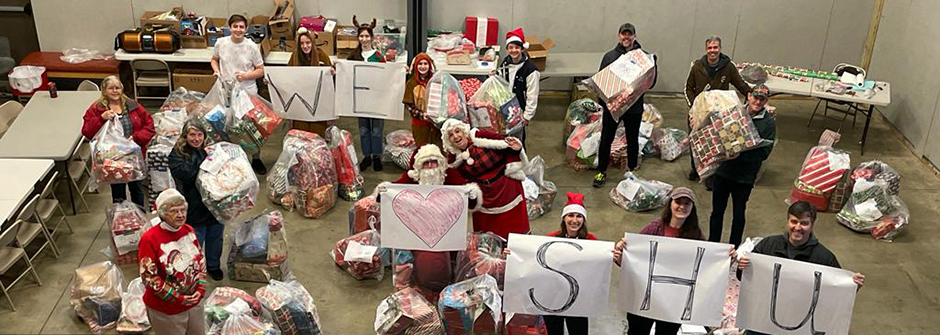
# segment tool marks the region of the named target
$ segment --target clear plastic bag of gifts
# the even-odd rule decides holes
[[[439,335],[444,333],[444,327],[435,307],[420,294],[411,288],[405,288],[393,293],[382,301],[376,309],[376,316],[374,324],[374,331],[380,335]]]
[[[264,312],[259,300],[244,290],[232,287],[222,286],[214,289],[203,302],[206,319],[206,326],[207,334],[212,335],[220,335],[227,320],[234,315],[245,315],[260,321]]]
[[[683,130],[672,128],[658,128],[653,130],[651,142],[653,143],[652,156],[658,156],[665,161],[673,161],[685,154],[689,152],[689,146],[688,133]]]
[[[699,94],[694,100],[690,109],[689,114],[692,130],[699,129],[712,112],[731,111],[743,105],[741,101],[738,97],[736,91],[730,90],[707,90]]]
[[[516,132],[522,125],[522,111],[518,100],[513,101],[516,97],[509,89],[508,83],[499,76],[489,76],[473,96],[469,99],[468,104],[472,113],[471,118],[474,127],[490,130],[504,135]]]
[[[201,165],[197,177],[197,187],[205,204],[215,218],[224,223],[231,221],[254,207],[259,189],[259,183],[252,169],[247,154],[237,145],[226,142],[220,142],[207,147],[209,154],[207,158]]]
[[[120,316],[122,309],[123,287],[123,276],[119,267],[110,261],[106,261],[82,267],[75,270],[75,277],[70,286],[70,305],[78,317],[89,326],[92,332],[99,333],[105,330],[115,328]]]
[[[811,149],[804,160],[800,171],[793,185],[788,202],[792,204],[798,201],[807,201],[819,211],[826,211],[830,206],[830,199],[838,184],[851,169],[849,153],[829,146],[816,146]]]
[[[275,324],[283,335],[322,335],[320,320],[316,306],[312,297],[306,289],[299,282],[292,280],[286,282],[271,280],[269,284],[258,289],[255,295],[261,303],[265,310],[269,311],[273,317]]]
[[[215,84],[194,113],[194,117],[198,118],[207,125],[207,145],[220,141],[226,141],[240,145],[250,156],[258,153],[266,140],[275,130],[282,120],[274,111],[271,103],[257,95],[246,91],[236,84],[219,80]]]
[[[326,138],[333,156],[334,165],[336,169],[337,179],[339,186],[339,197],[348,201],[355,201],[361,198],[364,194],[363,186],[364,180],[359,171],[357,158],[353,140],[349,131],[333,126],[326,130]]]
[[[375,229],[370,229],[339,240],[336,242],[330,255],[336,264],[341,268],[345,270],[354,278],[358,280],[374,279],[380,281],[384,276],[385,263],[383,263],[383,259],[389,257],[390,250],[381,247],[381,242],[379,234]]]
[[[122,307],[120,317],[118,322],[116,328],[119,333],[141,333],[145,332],[151,328],[151,326],[147,312],[147,308],[144,303],[143,296],[146,290],[140,277],[134,279],[128,284],[127,291],[122,296]]]
[[[235,314],[228,318],[223,325],[220,332],[221,335],[280,335],[281,331],[273,324],[260,321],[246,314]]]
[[[649,89],[653,86],[657,73],[655,56],[640,49],[636,49],[622,55],[607,67],[582,82],[593,90],[606,104],[611,115],[615,120],[619,120],[623,113],[629,108]]]
[[[836,217],[839,222],[854,231],[871,234],[875,239],[885,241],[892,241],[895,237],[906,229],[909,224],[910,212],[907,206],[896,192],[900,177],[892,168],[879,161],[861,163],[852,173],[851,178],[853,182],[851,192],[848,196],[846,202]]]
[[[387,161],[394,162],[396,165],[404,170],[408,170],[410,167],[410,159],[417,147],[412,133],[407,130],[396,130],[386,135],[386,143],[383,152],[383,161]]]
[[[111,237],[111,247],[112,257],[115,263],[120,265],[131,264],[136,264],[138,260],[137,256],[138,244],[144,232],[144,227],[148,220],[146,215],[142,209],[128,199],[122,202],[112,204],[106,211],[106,224],[110,227]]]
[[[762,139],[749,114],[743,107],[738,106],[730,110],[714,111],[708,115],[697,129],[693,130],[689,137],[691,149],[695,163],[696,169],[702,180],[714,174],[721,162],[728,160],[742,152],[773,144],[773,142]]]
[[[271,200],[291,211],[295,210],[305,217],[312,218],[319,218],[335,205],[337,194],[337,178],[333,155],[325,140],[317,134],[300,130],[290,130],[285,138],[281,154],[267,178]]]
[[[562,137],[566,144],[570,135],[578,125],[586,124],[599,121],[601,118],[602,107],[594,100],[586,98],[581,98],[571,103],[567,108]]]
[[[287,261],[288,253],[288,246],[283,215],[278,211],[272,211],[255,217],[250,220],[240,224],[230,236],[232,242],[227,261],[230,276],[234,280],[266,283],[271,279],[282,280],[288,277],[290,272]]]
[[[501,317],[502,298],[495,279],[489,275],[486,274],[447,286],[440,296],[438,307],[445,326],[445,333],[450,335],[461,334],[498,334]]]
[[[163,110],[153,115],[156,134],[148,145],[145,161],[147,167],[148,193],[152,210],[155,210],[156,197],[163,191],[170,188],[175,188],[175,182],[169,168],[168,157],[182,133],[182,129],[188,117],[184,106],[179,109],[169,109]],[[186,89],[180,87],[175,93]],[[168,99],[164,106],[168,104],[171,98]]]
[[[622,181],[610,191],[610,198],[616,204],[629,211],[638,212],[650,211],[665,206],[669,200],[669,194],[674,186],[658,181],[645,179],[637,176],[630,172],[626,172]]]
[[[541,156],[537,156],[530,160],[528,165],[523,169],[527,178],[523,182],[524,195],[527,201],[526,203],[528,214],[530,220],[541,216],[551,210],[555,198],[557,194],[557,186],[552,182],[544,179],[544,175],[545,163]]]
[[[121,121],[116,117],[104,123],[104,124],[91,142],[91,146],[93,150],[92,161],[92,172],[97,182],[105,184],[121,184],[144,179],[146,168],[141,147],[132,140],[130,134],[125,135]]]
[[[459,251],[457,255],[456,262],[455,281],[463,281],[486,274],[496,279],[499,288],[502,289],[505,275],[506,261],[503,251],[507,245],[507,241],[501,237],[492,233],[487,232],[485,233],[475,233],[468,236],[467,250]]]
[[[353,235],[367,230],[374,226],[377,230],[381,230],[381,224],[380,205],[376,200],[376,196],[370,195],[358,200],[349,210],[349,235]]]
[[[438,71],[432,77],[428,83],[427,88],[427,103],[426,116],[430,120],[439,128],[447,119],[457,119],[465,122],[468,120],[467,109],[467,101],[463,91],[460,85],[456,79],[445,71]]]
[[[188,90],[184,87],[179,87],[171,92],[160,107],[160,111],[168,111],[172,110],[181,111],[185,113],[190,110],[194,109],[194,104],[197,104],[205,98],[205,94],[200,92]],[[155,126],[156,124],[156,118],[155,121]]]

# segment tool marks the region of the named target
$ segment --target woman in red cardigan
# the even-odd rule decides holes
[[[105,78],[101,84],[101,98],[93,103],[86,111],[83,118],[82,134],[89,139],[93,139],[105,123],[117,117],[123,126],[124,134],[130,138],[141,147],[141,151],[145,154],[147,145],[156,133],[152,117],[140,104],[126,96],[123,92],[123,86],[118,77],[113,75]],[[127,197],[128,190],[134,203],[142,207],[144,206],[144,197],[139,180],[125,184],[111,184],[112,201],[116,203],[124,201]]]
[[[154,332],[158,335],[167,334],[205,335],[205,316],[202,301],[205,296],[206,277],[206,267],[204,257],[192,227],[185,223],[187,218],[187,202],[181,193],[174,189],[167,189],[160,194],[156,200],[157,210],[161,223],[146,231],[139,242],[138,261],[140,276],[145,287],[145,292],[143,297]]]

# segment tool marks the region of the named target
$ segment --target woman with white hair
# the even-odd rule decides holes
[[[192,227],[186,224],[188,206],[186,200],[180,192],[174,189],[167,189],[160,194],[156,201],[157,212],[161,222],[147,231],[140,240],[138,254],[140,276],[145,287],[145,292],[143,298],[153,330],[157,335],[166,334],[205,334],[205,314],[201,303],[205,295],[206,273],[204,258]]]
[[[116,118],[123,127],[123,134],[141,147],[142,153],[146,154],[146,147],[155,134],[155,130],[152,117],[140,104],[126,96],[123,92],[123,85],[117,76],[112,75],[104,78],[101,84],[101,97],[93,103],[86,111],[83,118],[82,134],[87,138],[94,138],[105,123]],[[134,181],[129,183],[111,184],[112,202],[117,203],[127,200],[127,191],[129,190],[132,202],[144,208],[144,197],[139,181]]]
[[[448,154],[449,167],[453,168],[468,182],[476,183],[482,191],[483,196],[481,208],[472,214],[474,231],[492,232],[506,239],[510,233],[526,234],[530,230],[525,198],[521,181],[527,178],[522,170],[528,162],[521,142],[516,137],[504,137],[498,134],[470,128],[469,124],[451,118],[445,122],[441,128],[443,147]]]

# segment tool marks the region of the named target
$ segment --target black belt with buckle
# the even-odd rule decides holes
[[[489,185],[494,183],[502,177],[503,177],[504,173],[502,171],[492,178],[485,180],[481,181],[480,184],[485,185]]]

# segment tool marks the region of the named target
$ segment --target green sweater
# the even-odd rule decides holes
[[[773,148],[772,144],[758,148],[742,152],[737,158],[720,163],[718,170],[716,172],[717,175],[739,183],[754,185],[756,178],[763,161],[768,158]],[[774,118],[765,109],[763,118],[757,119],[753,119],[754,124],[758,131],[761,138],[773,142],[776,140],[776,128]]]

